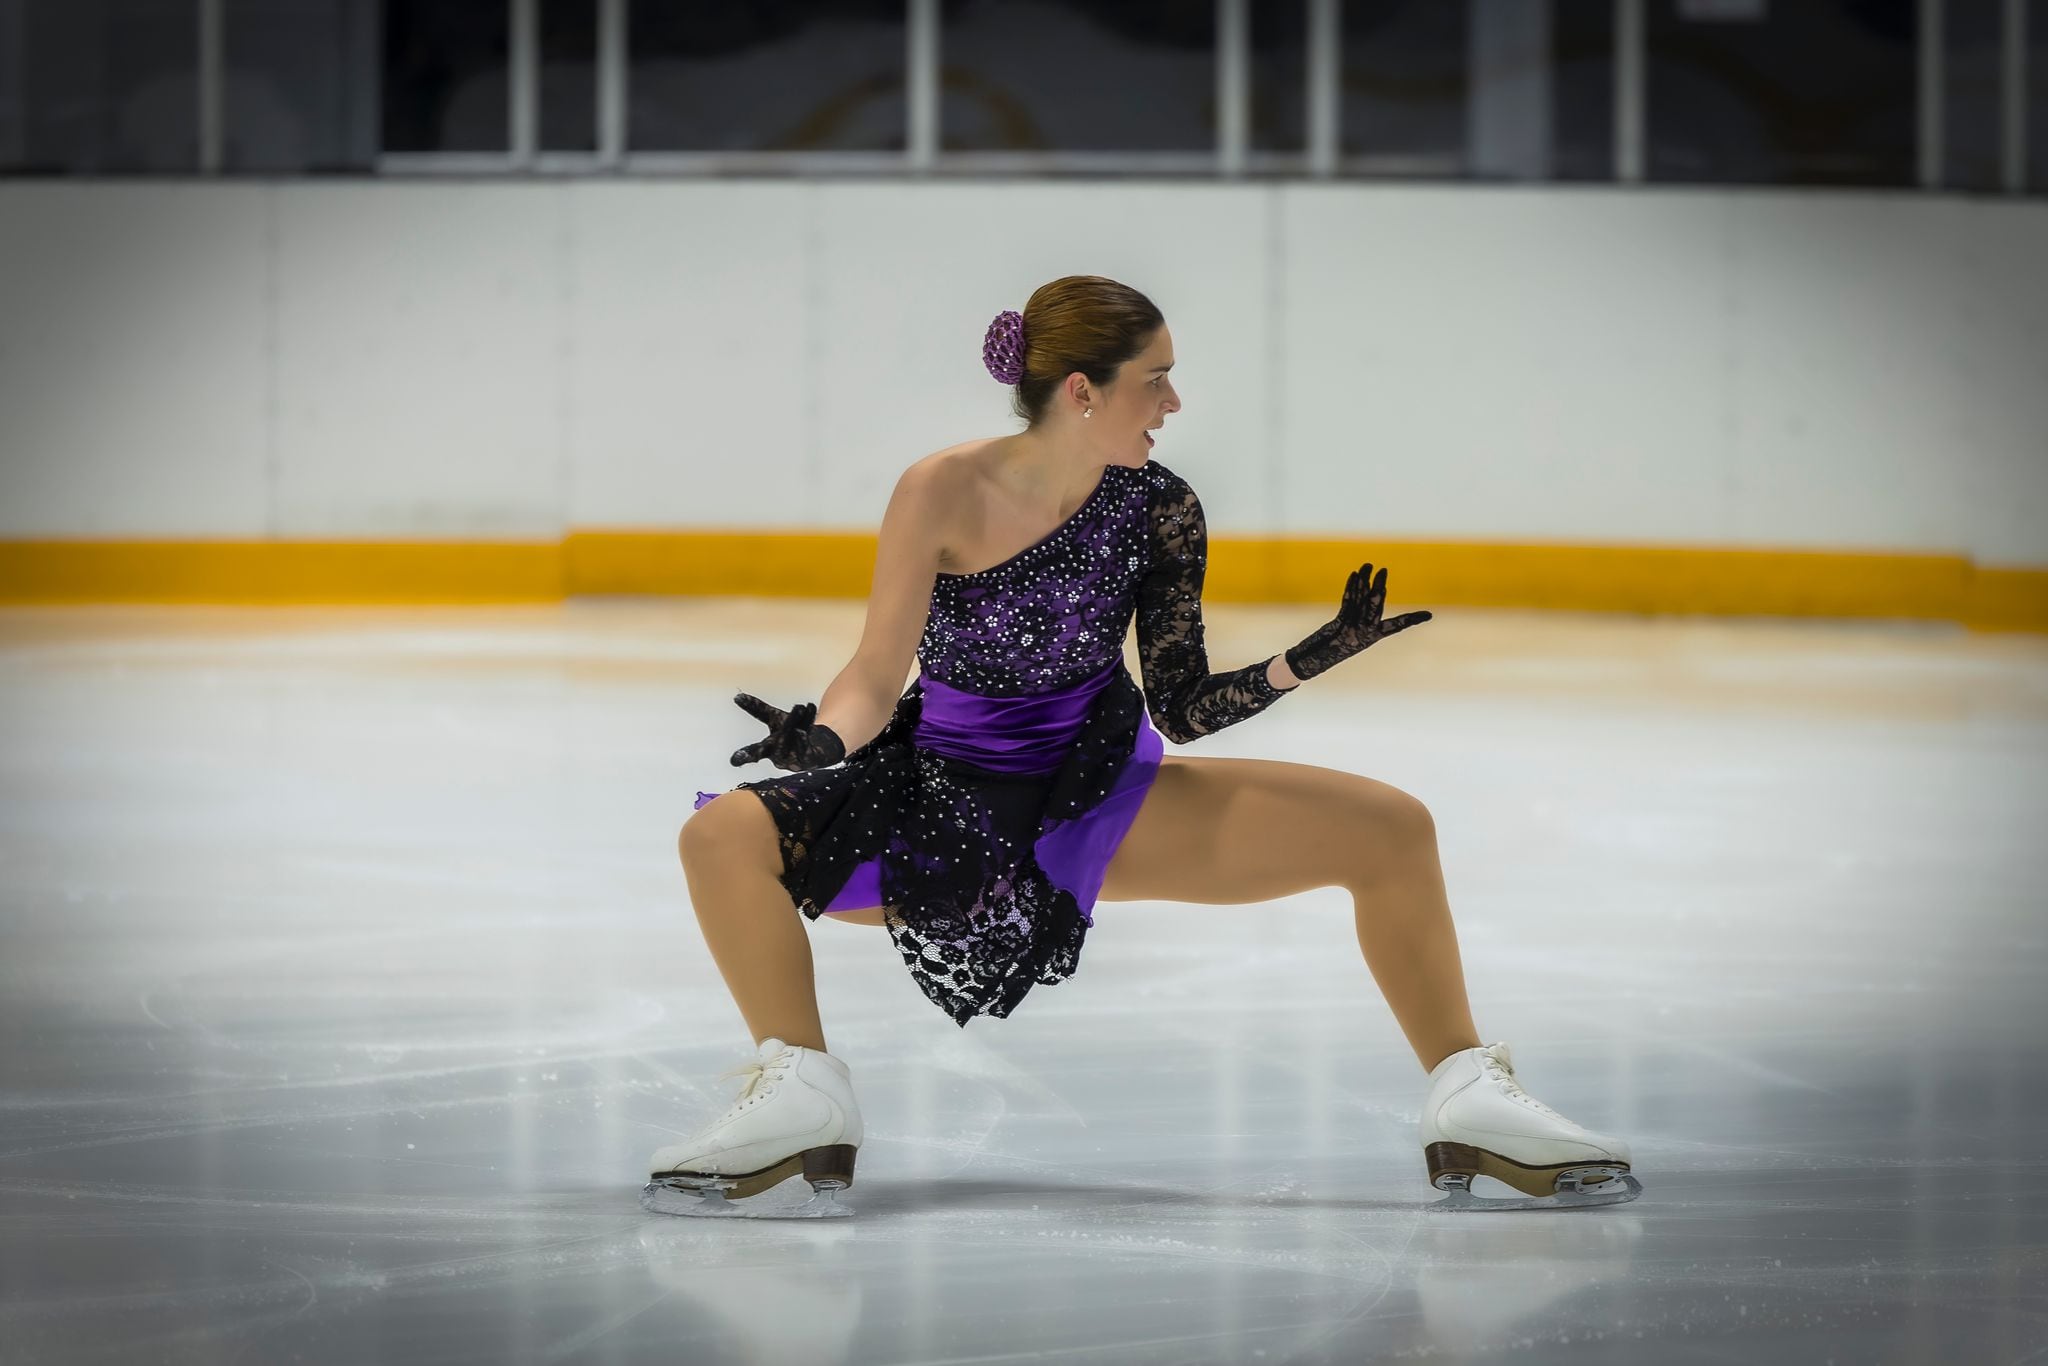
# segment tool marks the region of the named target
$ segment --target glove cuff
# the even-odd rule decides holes
[[[829,766],[840,762],[846,757],[846,748],[842,738],[830,727],[820,723],[813,723],[808,730],[809,744],[815,767]]]

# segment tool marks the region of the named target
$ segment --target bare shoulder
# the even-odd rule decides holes
[[[925,456],[909,465],[897,478],[880,523],[865,626],[850,668],[877,690],[898,696],[927,620],[936,571],[941,573],[952,548],[963,501],[968,497],[974,472],[964,459],[968,449],[957,446]]]
[[[942,561],[951,562],[960,543],[971,538],[987,502],[987,492],[990,486],[990,450],[998,438],[975,438],[931,453],[914,462],[904,473],[905,484],[915,482],[932,519]]]
[[[935,486],[958,496],[973,492],[989,477],[990,452],[997,438],[976,438],[931,453],[913,464],[911,470],[923,469]]]

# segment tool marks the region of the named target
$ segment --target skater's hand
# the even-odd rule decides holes
[[[1346,585],[1337,617],[1285,652],[1287,665],[1295,675],[1305,681],[1388,636],[1433,618],[1431,611],[1418,611],[1382,622],[1387,571],[1384,567],[1374,577],[1372,565],[1368,562],[1352,573]]]
[[[735,695],[735,703],[768,726],[771,734],[732,753],[731,763],[738,767],[764,758],[787,772],[834,765],[846,756],[843,741],[830,727],[815,723],[817,703],[801,703],[787,713],[744,691]]]

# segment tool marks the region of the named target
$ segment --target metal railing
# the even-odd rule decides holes
[[[1304,147],[1280,154],[1250,146],[1251,0],[1216,0],[1215,145],[1199,152],[945,151],[941,134],[941,20],[938,0],[905,0],[905,131],[903,151],[637,151],[628,146],[628,0],[599,0],[595,91],[597,144],[595,152],[545,152],[539,145],[539,0],[506,0],[509,15],[508,146],[504,152],[377,152],[373,169],[388,174],[740,174],[755,173],[891,175],[1080,173],[1238,177],[1254,172],[1331,179],[1353,170],[1442,172],[1426,158],[1409,165],[1384,157],[1372,163],[1344,156],[1341,144],[1342,0],[1289,0],[1305,6],[1306,77],[1302,84]],[[1613,0],[1613,180],[1628,185],[1647,180],[1647,0]],[[1998,188],[2011,195],[2028,188],[2028,0],[1999,0]],[[1946,127],[1945,0],[1917,0],[1915,104],[1916,181],[1924,189],[1943,188]],[[207,176],[224,173],[225,0],[193,0],[198,37],[198,170]]]

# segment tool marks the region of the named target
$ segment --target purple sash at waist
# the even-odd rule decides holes
[[[912,735],[915,744],[986,769],[1008,773],[1050,773],[1059,769],[1071,744],[1081,730],[1099,694],[1123,663],[1120,655],[1097,674],[1065,689],[1016,697],[991,697],[959,690],[920,671],[919,678],[923,693],[921,715]]]

